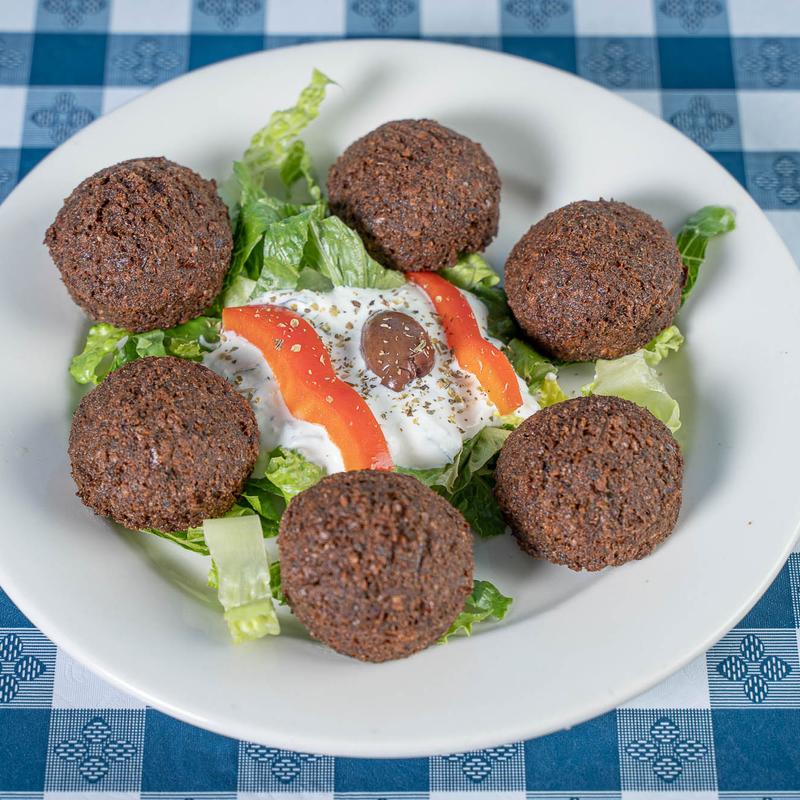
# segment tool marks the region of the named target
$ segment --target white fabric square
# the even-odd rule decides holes
[[[114,88],[106,88],[103,90],[102,105],[102,113],[105,114],[123,105],[148,91],[149,87],[116,87]]]
[[[800,92],[796,91],[765,92],[759,91],[740,91],[738,95],[742,146],[745,151],[765,150],[769,151],[798,150],[797,133],[800,129]]]
[[[76,792],[66,791],[62,792],[58,791],[45,791],[43,794],[43,800],[87,800],[87,792],[75,791]],[[101,796],[103,800],[139,800],[140,796],[139,792],[125,792],[103,791]]]
[[[266,11],[266,34],[271,35],[344,35],[346,26],[346,10],[344,0],[306,0],[301,3],[296,0],[269,0]]]
[[[636,709],[665,708],[710,709],[710,698],[708,684],[706,659],[704,655],[691,662],[683,668],[645,693],[624,704],[621,708]]]
[[[800,34],[800,3],[796,0],[728,0],[727,5],[730,32],[732,36],[795,36]]]
[[[800,210],[772,210],[764,212],[772,224],[781,236],[792,254],[796,262],[800,263]],[[800,554],[800,539],[795,546],[795,552]]]
[[[426,36],[496,36],[500,34],[500,15],[498,3],[482,0],[423,0],[420,7],[420,24],[422,34]]]
[[[35,0],[7,0],[0,4],[0,31],[7,32],[32,32],[35,26],[37,4]]]
[[[163,34],[168,33],[189,34],[191,26],[191,4],[190,0],[140,0],[115,0],[111,7],[110,28],[111,33],[131,33],[146,32],[152,34]]]
[[[655,22],[652,3],[641,0],[575,0],[575,27],[577,35],[620,36],[653,36],[655,32]]]
[[[0,148],[17,148],[21,147],[26,104],[26,87],[0,87],[0,108],[2,112],[0,116]]]
[[[657,90],[629,90],[627,91],[616,91],[615,93],[654,115],[660,118],[662,110],[661,99],[661,93]]]
[[[144,709],[146,704],[116,689],[77,662],[59,649],[56,660],[52,707],[64,709]]]

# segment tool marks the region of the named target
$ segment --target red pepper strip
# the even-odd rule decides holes
[[[427,293],[439,316],[445,331],[448,345],[462,368],[474,374],[483,389],[502,415],[510,414],[522,405],[522,398],[516,373],[508,359],[502,352],[483,337],[468,301],[458,288],[437,274],[429,272],[406,272],[406,278],[419,286]]]
[[[313,327],[299,315],[285,308],[271,305],[251,306],[224,308],[222,316],[224,330],[238,334],[260,349],[275,376],[283,398],[291,414],[299,419],[324,426],[332,441],[340,450],[346,470],[371,469],[393,469],[393,463],[383,431],[368,405],[354,388],[337,377],[331,365],[329,353]]]

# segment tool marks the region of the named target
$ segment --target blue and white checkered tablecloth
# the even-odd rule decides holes
[[[49,150],[108,110],[187,70],[240,54],[311,40],[360,36],[429,37],[514,53],[566,69],[612,89],[664,119],[705,148],[750,191],[800,260],[800,0],[38,0],[0,0],[0,201]],[[0,593],[0,800],[92,791],[128,798],[228,798],[293,793],[323,798],[418,798],[475,793],[487,798],[645,798],[644,793],[673,792],[672,798],[800,799],[800,554],[798,550],[753,611],[713,649],[649,693],[577,728],[535,740],[445,757],[368,761],[289,752],[227,739],[178,722],[109,687],[55,647]]]

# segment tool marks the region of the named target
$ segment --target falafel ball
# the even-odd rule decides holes
[[[496,235],[499,221],[500,180],[494,163],[479,144],[431,119],[393,121],[380,126],[349,146],[329,170],[327,184],[331,211],[359,233],[371,255],[385,266],[404,271],[434,271],[453,265],[461,254],[482,251]]]
[[[534,414],[509,436],[499,455],[495,475],[497,500],[521,548],[527,553],[578,570],[594,571],[645,557],[672,532],[679,514],[682,496],[683,458],[677,443],[664,424],[646,410],[629,401],[614,397],[588,396],[557,403]]]
[[[656,335],[670,325],[679,307],[686,272],[675,241],[660,221],[622,202],[601,200],[575,202],[553,212],[529,229],[512,250],[505,265],[505,281],[509,304],[516,320],[537,348],[565,362],[616,358],[642,348]]]
[[[201,525],[205,518],[217,517],[228,511],[240,494],[256,460],[259,449],[258,427],[252,409],[228,382],[200,364],[172,357],[147,357],[128,364],[109,375],[81,401],[74,415],[69,440],[69,454],[78,496],[88,507],[130,529],[151,528],[166,531],[177,531]]]
[[[405,657],[426,648],[447,631],[471,594],[474,563],[470,528],[460,513],[441,497],[412,477],[384,471],[365,470],[332,474],[293,499],[281,520],[278,543],[281,555],[282,587],[293,612],[314,636],[338,652],[365,661],[378,662]]]
[[[192,170],[163,158],[144,158],[125,161],[101,170],[80,183],[65,201],[44,240],[72,298],[92,319],[137,332],[161,328],[168,328],[198,316],[218,295],[231,258],[232,238],[227,211],[213,180],[206,180]]]

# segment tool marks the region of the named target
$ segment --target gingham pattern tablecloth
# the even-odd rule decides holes
[[[308,40],[363,36],[427,37],[470,44],[536,59],[576,73],[616,91],[664,119],[705,148],[749,190],[800,259],[800,0],[119,0],[0,0],[0,200],[50,150],[100,115],[175,75],[228,57]],[[488,798],[610,798],[672,792],[672,798],[800,798],[800,555],[797,551],[751,614],[705,655],[644,696],[577,728],[535,740],[444,757],[367,761],[289,752],[221,737],[180,723],[109,687],[55,647],[0,593],[0,800],[98,791],[131,798],[228,798],[293,793],[317,797],[421,798],[475,794]]]

